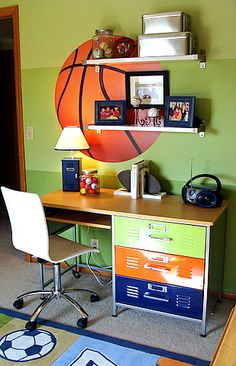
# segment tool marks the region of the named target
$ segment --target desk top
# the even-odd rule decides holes
[[[236,308],[235,306],[232,310],[229,318],[226,325],[222,336],[216,352],[212,361],[211,366],[221,366],[223,365],[232,366],[236,365],[236,352],[235,348],[236,326]]]
[[[213,226],[215,223],[225,210],[227,206],[227,202],[224,201],[220,207],[214,208],[203,208],[193,205],[184,204],[180,196],[168,195],[159,200],[146,198],[140,198],[136,200],[128,196],[124,196],[114,195],[114,189],[106,189],[102,188],[99,195],[91,196],[82,195],[78,192],[66,192],[59,190],[41,196],[42,203],[46,207],[50,207],[69,210],[107,215],[117,215],[129,217],[130,216],[138,218],[145,218],[158,220],[208,226]]]

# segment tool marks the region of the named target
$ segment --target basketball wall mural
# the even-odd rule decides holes
[[[94,108],[95,101],[110,100],[125,100],[125,73],[131,71],[160,70],[160,66],[159,62],[151,63],[123,63],[116,64],[100,65],[97,73],[94,65],[82,65],[82,61],[91,59],[92,47],[92,41],[88,40],[71,53],[63,65],[57,79],[55,91],[55,104],[58,120],[62,128],[69,126],[80,126],[91,148],[83,153],[96,160],[107,162],[122,162],[136,157],[147,150],[156,140],[159,136],[161,132],[125,131],[102,131],[98,133],[94,130],[88,130],[87,126],[93,124],[95,115]],[[134,110],[128,110],[127,116],[127,120],[130,125],[134,118]]]

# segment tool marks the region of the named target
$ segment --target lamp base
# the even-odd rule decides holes
[[[63,159],[62,160],[62,187],[63,191],[80,191],[80,179],[79,179],[81,168],[81,158],[65,158]]]

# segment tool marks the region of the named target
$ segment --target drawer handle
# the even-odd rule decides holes
[[[144,298],[147,298],[153,300],[165,302],[169,302],[169,299],[165,298],[157,297],[152,295],[148,292],[145,292],[144,294]]]
[[[174,240],[172,238],[168,238],[164,237],[165,238],[161,237],[158,237],[154,235],[150,234],[149,237],[153,239],[158,239],[156,240],[164,241],[168,242]]]
[[[145,263],[144,268],[150,270],[154,270],[162,272],[169,272],[171,270],[171,266],[161,266],[157,267],[159,266],[154,266],[154,267],[149,264],[150,263]]]

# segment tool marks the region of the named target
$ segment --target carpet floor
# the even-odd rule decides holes
[[[112,317],[112,300],[111,285],[101,287],[92,275],[84,273],[80,279],[75,279],[69,271],[63,278],[63,287],[73,287],[90,288],[99,292],[101,300],[96,303],[91,303],[88,293],[76,293],[75,298],[86,310],[90,315],[87,329],[105,336],[109,336],[147,346],[157,348],[206,360],[211,360],[221,336],[226,321],[235,302],[228,300],[223,300],[215,309],[214,313],[209,315],[207,325],[207,337],[200,337],[200,323],[188,320],[175,318],[149,312],[144,312],[131,309],[119,309],[117,317]],[[3,214],[0,219],[0,306],[7,309],[15,310],[12,305],[17,296],[25,292],[39,288],[39,270],[37,264],[25,262],[24,254],[16,250],[12,245],[10,239],[10,230],[6,219]],[[74,327],[79,317],[76,310],[63,301],[53,301],[41,314],[42,318]],[[40,300],[34,299],[25,300],[25,307],[18,312],[29,314],[34,311]],[[52,269],[48,266],[45,271],[46,279],[51,277]]]
[[[29,331],[24,328],[26,315],[0,308],[0,365],[14,365],[15,362],[23,362],[30,366],[42,366],[82,366],[153,366],[189,366],[193,365],[202,366],[209,366],[209,362],[192,357],[134,343],[88,331],[87,329],[81,331],[77,328],[39,319],[37,330]]]

